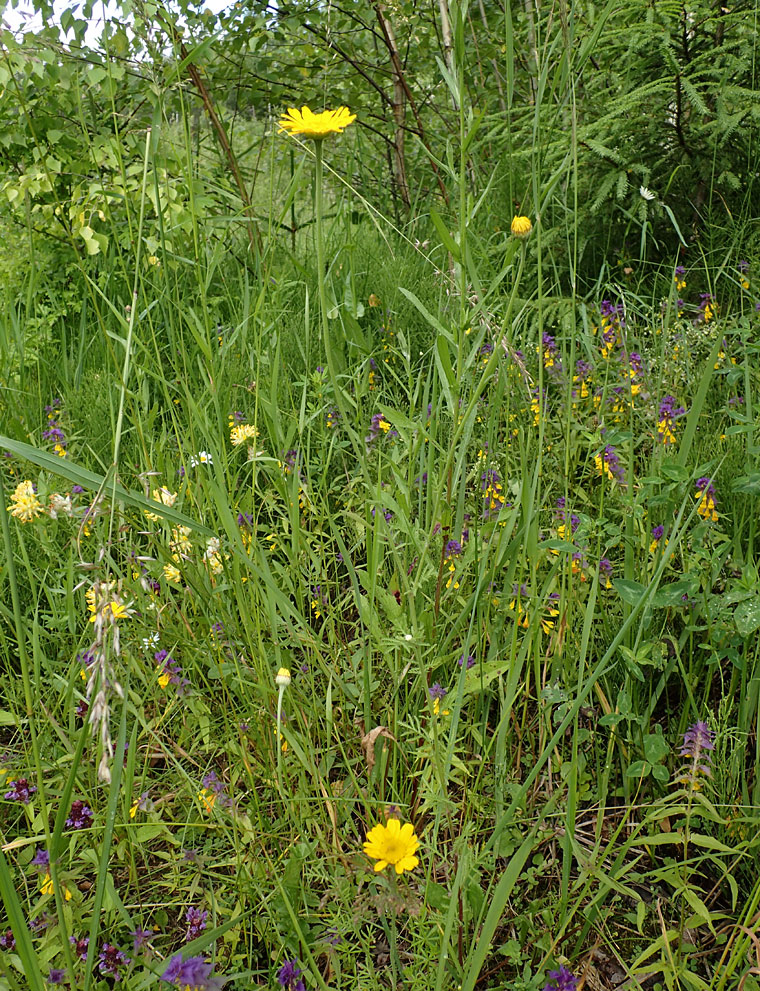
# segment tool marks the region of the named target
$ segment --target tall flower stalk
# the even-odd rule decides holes
[[[323,342],[330,379],[340,413],[345,416],[346,411],[343,393],[339,389],[335,359],[330,340],[325,270],[323,220],[323,140],[331,134],[340,134],[356,117],[344,107],[315,114],[305,105],[301,110],[291,108],[279,120],[279,129],[295,136],[310,138],[314,143],[316,168],[315,177],[316,250],[317,258],[318,280]]]

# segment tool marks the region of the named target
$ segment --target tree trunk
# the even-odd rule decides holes
[[[405,136],[406,94],[401,63],[392,26],[383,3],[377,2],[375,9],[389,52],[393,71],[393,94],[392,107],[395,127],[394,142],[393,172],[396,185],[402,200],[407,210],[411,207],[411,201],[405,163]]]

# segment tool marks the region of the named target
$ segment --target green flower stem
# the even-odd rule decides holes
[[[278,686],[278,690],[276,729],[277,769],[277,781],[280,794],[284,797],[282,785],[281,766],[282,744],[282,703],[286,685],[282,684]]]
[[[314,139],[316,165],[315,176],[316,251],[317,260],[318,289],[319,293],[323,342],[329,375],[337,407],[344,422],[346,422],[347,407],[344,394],[339,385],[335,357],[331,347],[328,314],[327,292],[326,288],[327,276],[325,269],[323,223],[323,139]]]

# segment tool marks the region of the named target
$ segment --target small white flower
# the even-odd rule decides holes
[[[412,641],[413,639],[413,635],[408,633],[404,635],[404,640],[408,642]]]
[[[202,464],[213,465],[212,455],[206,451],[201,451],[195,456],[191,456],[190,461],[190,466],[194,468]]]
[[[71,516],[72,512],[72,507],[70,495],[63,496],[58,493],[52,493],[49,498],[48,514],[54,519],[60,514]]]
[[[158,647],[159,641],[159,636],[158,632],[154,632],[147,637],[143,638],[141,642],[141,647],[144,652],[149,652],[154,648]]]
[[[275,681],[278,686],[283,689],[291,684],[291,678],[290,671],[285,668],[280,668],[276,674]]]
[[[647,201],[652,201],[656,199],[656,194],[651,191],[643,185],[641,184],[639,192],[642,198],[643,198]]]

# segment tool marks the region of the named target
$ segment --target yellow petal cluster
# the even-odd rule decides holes
[[[19,483],[11,497],[11,503],[7,508],[11,515],[25,523],[32,521],[43,512],[42,504],[38,499],[31,481],[27,480]]]
[[[522,239],[527,237],[532,232],[532,223],[529,217],[523,216],[515,216],[512,221],[510,229],[513,236]]]
[[[355,120],[356,114],[351,114],[347,107],[340,107],[335,110],[326,110],[317,114],[313,113],[306,105],[299,110],[291,107],[278,121],[280,132],[285,131],[291,134],[313,139],[320,140],[333,133],[340,133]]]
[[[379,824],[367,833],[367,840],[363,845],[365,854],[378,861],[373,867],[376,872],[384,870],[388,865],[392,865],[399,876],[405,871],[414,869],[420,863],[416,854],[419,844],[412,823],[406,823],[402,826],[398,819],[392,818],[384,824]]]

